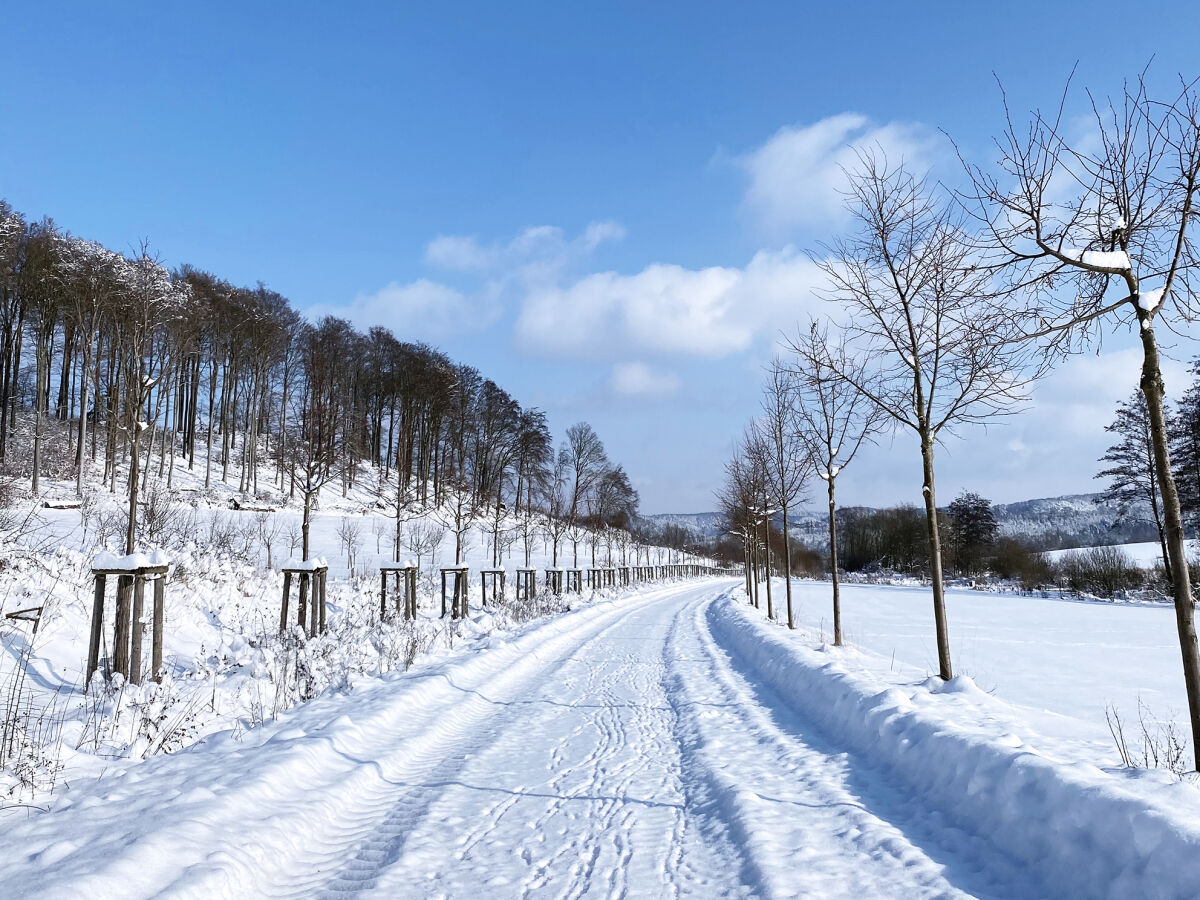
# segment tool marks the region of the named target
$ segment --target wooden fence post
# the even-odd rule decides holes
[[[307,605],[309,589],[309,575],[305,572],[298,572],[299,588],[297,624],[302,631],[306,631],[307,625]]]
[[[129,664],[132,587],[133,575],[121,574],[118,578],[117,601],[113,648],[113,673],[119,673],[128,681],[130,668]]]
[[[142,678],[141,668],[144,639],[144,625],[143,621],[145,576],[138,572],[134,577],[133,601],[130,632],[131,640],[130,669],[129,681],[134,684],[141,684]]]
[[[286,570],[284,573],[283,592],[280,621],[280,633],[286,631],[288,621],[289,603],[292,577],[292,573]]]
[[[163,676],[163,637],[165,614],[165,584],[166,576],[164,572],[156,578],[153,585],[152,659],[152,670],[154,679],[161,684]]]
[[[86,674],[87,683],[85,689],[90,682],[93,675],[99,666],[99,654],[102,637],[105,597],[106,578],[105,574],[97,573],[95,577],[93,608]]]
[[[319,571],[320,587],[319,628],[320,633],[325,633],[327,626],[326,620],[327,614],[327,569],[322,569]]]

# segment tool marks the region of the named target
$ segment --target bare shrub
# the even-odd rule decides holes
[[[1112,597],[1123,592],[1142,586],[1145,581],[1145,573],[1133,563],[1129,556],[1120,547],[1109,546],[1092,548],[1067,554],[1059,564],[1060,580],[1071,590],[1103,597]]]
[[[1187,741],[1173,720],[1164,721],[1155,716],[1139,697],[1138,702],[1138,724],[1136,733],[1132,735],[1133,745],[1130,745],[1130,736],[1126,734],[1124,723],[1115,705],[1106,705],[1106,720],[1123,765],[1129,768],[1162,769],[1181,777],[1190,770]]]
[[[164,539],[174,534],[181,515],[181,508],[175,503],[171,492],[160,482],[156,480],[151,482],[143,493],[141,519],[141,533],[143,541],[151,545],[163,543]]]

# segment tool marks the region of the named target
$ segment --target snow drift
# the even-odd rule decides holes
[[[1200,890],[1200,827],[1193,821],[1122,788],[1117,778],[1090,764],[1069,765],[1046,758],[1010,734],[988,725],[985,709],[976,724],[957,723],[944,694],[976,694],[981,708],[991,699],[963,675],[946,684],[934,680],[902,690],[864,672],[854,672],[829,653],[802,646],[789,634],[757,617],[751,610],[730,598],[710,604],[707,614],[712,633],[800,712],[848,749],[884,769],[896,782],[970,831],[984,837],[1039,877],[1049,889],[1063,896],[1155,900],[1195,898]]]

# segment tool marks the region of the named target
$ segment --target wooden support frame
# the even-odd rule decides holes
[[[281,570],[284,577],[280,621],[280,631],[286,631],[288,621],[292,581],[298,581],[298,595],[296,611],[296,625],[310,638],[327,631],[327,582],[328,566],[320,562],[304,565],[286,565]]]
[[[414,563],[385,565],[380,567],[381,581],[380,606],[381,620],[386,620],[388,616],[388,577],[393,577],[395,600],[395,610],[407,621],[417,619],[417,584],[418,568]]]
[[[488,606],[488,588],[490,583],[492,600],[503,599],[506,586],[506,571],[500,567],[499,569],[481,569],[480,574],[481,596],[481,605],[484,607]]]
[[[447,576],[452,575],[450,612],[453,620],[464,617],[469,613],[467,593],[467,584],[469,571],[467,566],[454,566],[441,568],[441,617],[445,617],[447,613]]]
[[[578,568],[568,568],[563,570],[565,579],[565,590],[568,592],[582,593],[583,583],[582,570]]]
[[[533,568],[523,568],[516,568],[515,593],[515,598],[518,602],[523,601],[531,601],[536,598],[537,590],[537,570]]]
[[[100,650],[102,645],[107,582],[110,576],[117,576],[117,587],[110,675],[119,673],[129,683],[142,684],[145,629],[145,586],[148,581],[153,583],[153,603],[151,619],[151,677],[161,682],[163,671],[163,633],[165,625],[165,580],[170,567],[166,563],[136,566],[116,567],[109,565],[92,566],[94,584],[92,612],[85,676],[87,684],[100,666]]]

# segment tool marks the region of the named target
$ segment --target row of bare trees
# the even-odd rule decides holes
[[[576,546],[591,533],[632,527],[638,499],[623,468],[610,461],[599,438],[585,422],[572,427],[557,453],[544,412],[523,407],[493,381],[428,346],[401,340],[381,326],[362,333],[345,320],[329,317],[310,324],[282,296],[264,286],[240,287],[189,265],[170,271],[144,245],[128,256],[74,236],[47,220],[32,222],[0,200],[0,467],[25,476],[34,497],[44,492],[46,479],[72,480],[79,496],[98,479],[115,493],[124,488],[128,501],[127,552],[137,545],[139,499],[153,479],[172,489],[182,468],[208,490],[221,485],[243,497],[301,500],[305,512],[301,543],[305,559],[311,551],[308,523],[323,489],[349,493],[368,470],[378,473],[370,487],[377,504],[395,516],[395,552],[399,553],[404,522],[437,510],[455,537],[458,563],[469,528],[492,522],[494,563],[502,552],[501,526],[513,513],[524,525],[527,559],[532,533],[549,528],[557,546],[568,533]]]
[[[1021,121],[1005,105],[996,161],[986,166],[963,160],[963,187],[949,191],[876,150],[863,150],[848,177],[851,231],[819,247],[813,254],[823,273],[830,315],[801,328],[769,375],[763,417],[746,433],[731,463],[720,501],[732,529],[747,533],[777,508],[786,514],[807,474],[827,481],[832,551],[836,553],[834,482],[863,440],[882,430],[910,432],[919,451],[940,676],[953,677],[944,591],[935,476],[936,449],[965,426],[987,423],[1020,410],[1033,381],[1069,355],[1094,348],[1107,332],[1133,329],[1143,351],[1140,377],[1163,523],[1195,749],[1200,755],[1200,667],[1179,497],[1171,462],[1157,326],[1179,331],[1197,315],[1195,230],[1200,179],[1200,95],[1193,80],[1153,93],[1144,74],[1107,99],[1087,94],[1092,117],[1084,129],[1068,115],[1070,85],[1049,115],[1037,110]],[[840,640],[836,556],[832,564],[836,640]]]

